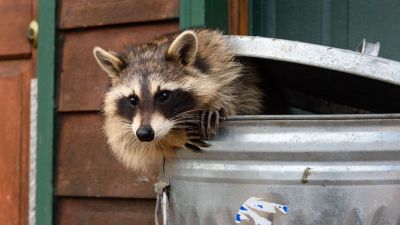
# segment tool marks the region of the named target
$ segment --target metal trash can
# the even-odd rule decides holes
[[[283,115],[237,116],[227,118],[221,124],[221,132],[209,143],[213,146],[200,153],[179,150],[173,155],[166,156],[161,180],[169,184],[168,195],[168,225],[216,225],[239,224],[310,225],[400,225],[400,114],[388,112],[376,114]],[[355,76],[396,86],[400,85],[400,63],[386,59],[351,51],[304,43],[269,38],[228,36],[227,38],[236,50],[236,54],[250,59],[280,61],[343,73],[347,78]]]

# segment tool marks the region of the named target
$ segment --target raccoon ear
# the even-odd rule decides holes
[[[93,51],[93,53],[97,61],[102,68],[107,72],[110,77],[115,78],[113,77],[118,77],[119,74],[123,69],[125,65],[123,61],[114,54],[104,50],[103,49],[99,47],[95,47]]]
[[[195,62],[198,49],[198,42],[196,34],[192,31],[189,30],[182,33],[177,37],[175,39],[169,47],[167,51],[167,59],[172,59],[176,60],[180,62],[184,65],[190,65]]]

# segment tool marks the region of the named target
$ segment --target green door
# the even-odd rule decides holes
[[[250,34],[254,35],[278,38],[312,43],[354,50],[364,37],[370,42],[381,42],[381,47],[380,56],[400,61],[400,1],[394,0],[387,0],[383,1],[377,0],[304,0],[300,1],[296,0],[249,0],[249,22]]]

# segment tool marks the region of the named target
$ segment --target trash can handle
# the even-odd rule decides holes
[[[160,207],[161,205],[161,210],[163,221],[163,225],[168,225],[169,201],[168,196],[167,189],[169,186],[169,184],[165,182],[161,181],[160,181],[155,184],[154,183],[155,189],[155,191],[157,195],[155,213],[155,225],[160,225],[158,220],[159,218]]]
[[[380,42],[373,43],[371,42],[367,42],[365,38],[364,37],[356,49],[356,53],[357,52],[364,54],[367,54],[373,56],[378,56],[380,49]]]

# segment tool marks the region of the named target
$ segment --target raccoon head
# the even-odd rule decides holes
[[[167,38],[146,44],[135,46],[119,54],[106,51],[98,47],[94,48],[94,55],[97,61],[111,78],[112,86],[106,95],[104,109],[107,121],[115,126],[121,126],[117,129],[126,131],[126,136],[131,135],[143,144],[149,142],[153,143],[163,139],[173,129],[177,129],[182,121],[182,115],[188,115],[204,105],[204,101],[199,100],[202,95],[206,95],[204,88],[199,88],[198,82],[203,82],[204,76],[200,75],[201,71],[196,65],[198,46],[198,41],[195,33],[191,31],[185,31],[171,41]]]

